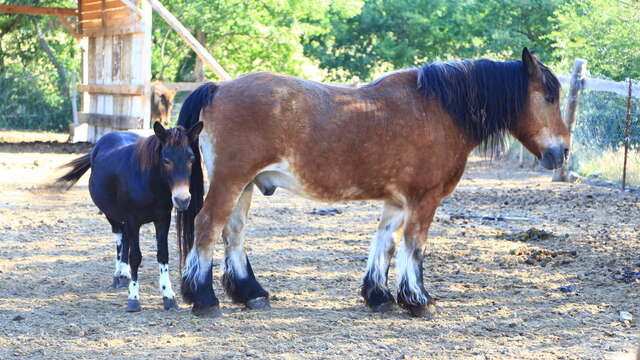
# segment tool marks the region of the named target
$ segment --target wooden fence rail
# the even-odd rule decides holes
[[[586,77],[583,81],[582,88],[584,90],[589,90],[599,92],[611,92],[626,97],[628,96],[628,81],[622,81],[618,82],[610,80],[591,78]],[[632,86],[632,97],[636,98],[640,98],[640,83],[636,81],[636,84]],[[557,77],[562,84],[570,84],[571,80],[571,75],[558,75]]]

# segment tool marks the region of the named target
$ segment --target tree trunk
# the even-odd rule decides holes
[[[58,73],[59,77],[59,81],[61,90],[64,97],[69,98],[69,90],[67,80],[66,72],[63,66],[56,59],[52,49],[51,49],[43,35],[37,22],[34,20],[34,25],[36,29],[39,44],[43,49],[47,55],[49,59],[55,67]]]
[[[196,82],[204,82],[205,80],[204,70],[203,67],[203,63],[200,57],[196,55],[195,67],[194,71],[195,79]],[[204,45],[206,41],[206,34],[202,30],[198,30],[196,34],[196,38],[200,43]]]
[[[573,69],[570,83],[570,87],[565,107],[565,121],[569,129],[570,133],[573,133],[576,118],[579,95],[583,87],[583,82],[586,75],[586,67],[587,61],[582,59],[576,59],[573,65]],[[571,156],[570,152],[569,155],[561,168],[554,171],[552,181],[560,181],[564,182],[568,181],[569,165]]]

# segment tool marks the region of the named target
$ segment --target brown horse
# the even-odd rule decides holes
[[[570,134],[559,112],[559,83],[556,76],[524,48],[521,61],[503,62],[480,60],[433,64],[393,73],[360,88],[334,87],[293,77],[269,73],[254,73],[229,81],[203,85],[188,97],[183,106],[178,123],[187,129],[200,119],[205,123],[199,143],[210,180],[210,187],[202,206],[203,184],[201,177],[191,176],[192,201],[189,210],[180,214],[179,231],[183,270],[182,293],[196,315],[219,315],[219,304],[212,287],[212,257],[214,245],[222,239],[225,244],[222,284],[232,299],[251,308],[268,307],[268,294],[257,281],[243,248],[246,220],[254,184],[267,196],[280,187],[310,198],[329,202],[372,199],[384,201],[381,219],[371,245],[361,293],[367,305],[375,311],[386,311],[396,302],[386,284],[390,258],[394,253],[393,233],[402,226],[403,234],[396,256],[397,302],[415,316],[425,314],[434,302],[424,287],[422,266],[428,230],[440,201],[452,192],[462,176],[469,153],[480,144],[493,145],[509,132],[525,145],[548,170],[561,167],[567,154]]]
[[[174,104],[174,100],[177,90],[170,90],[160,82],[157,81],[152,83],[151,106],[151,119],[158,121],[164,126],[168,126],[170,121],[171,112]]]

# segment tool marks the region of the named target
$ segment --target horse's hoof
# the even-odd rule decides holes
[[[166,310],[170,310],[174,309],[178,311],[179,307],[174,296],[174,298],[163,297],[163,301],[164,309]]]
[[[115,287],[120,288],[128,288],[130,280],[128,277],[124,276],[120,276],[118,277],[117,286]],[[115,278],[114,281],[115,283]]]
[[[114,276],[112,281],[111,288],[114,289],[118,288],[119,281],[119,277],[115,276]]]
[[[132,299],[128,299],[127,304],[126,312],[140,312],[141,310],[141,308],[139,300]]]
[[[253,310],[266,310],[270,309],[270,305],[269,298],[267,297],[260,297],[252,299],[251,299],[246,302],[246,307]]]
[[[436,311],[436,307],[435,300],[429,298],[426,304],[402,304],[402,307],[406,309],[412,317],[423,317],[427,319],[431,319]]]
[[[219,305],[215,304],[217,305],[213,305],[202,307],[198,307],[194,306],[192,309],[192,314],[196,316],[196,317],[205,318],[213,318],[220,317],[222,314]]]
[[[370,309],[372,312],[376,312],[383,313],[393,310],[395,303],[395,301],[389,301],[373,306],[371,306]]]

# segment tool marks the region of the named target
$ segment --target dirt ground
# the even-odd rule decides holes
[[[272,296],[271,311],[248,311],[228,301],[217,278],[214,285],[223,307],[223,318],[197,319],[184,304],[180,311],[164,312],[158,286],[154,236],[150,224],[143,228],[142,241],[141,298],[143,312],[125,314],[126,290],[110,290],[115,248],[108,223],[91,202],[87,188],[87,176],[67,194],[40,189],[55,167],[90,149],[85,145],[41,143],[0,145],[0,359],[83,359],[106,358],[194,359],[243,358],[274,359],[378,358],[391,359],[629,359],[639,341],[640,297],[640,194],[581,184],[550,183],[550,173],[473,159],[457,191],[440,206],[430,233],[430,245],[425,264],[425,282],[430,293],[438,299],[438,311],[432,319],[414,319],[399,309],[383,314],[368,312],[359,295],[360,280],[365,267],[368,244],[380,214],[380,204],[365,201],[330,205],[311,202],[278,190],[272,198],[255,195],[247,234],[249,255],[259,280]],[[174,232],[171,236],[172,279],[176,290],[179,285]],[[312,215],[311,210],[333,206],[343,213],[333,215]],[[472,216],[497,216],[527,219],[485,220]],[[620,321],[620,311],[631,313],[633,321]],[[552,233],[540,233],[519,234],[533,228]],[[215,259],[221,259],[222,249],[219,245]],[[219,275],[219,261],[214,270]]]

